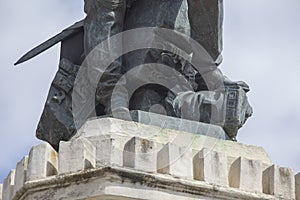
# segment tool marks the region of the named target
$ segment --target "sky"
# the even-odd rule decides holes
[[[230,79],[246,81],[252,89],[248,94],[249,100],[254,110],[254,114],[240,131],[238,137],[238,141],[245,144],[260,146],[264,148],[274,163],[284,167],[292,167],[296,173],[300,172],[300,132],[298,126],[300,122],[300,77],[300,58],[299,54],[300,40],[300,0],[245,0],[241,1],[235,0],[229,1],[225,2],[224,37],[224,49],[223,54],[224,60],[220,68]],[[42,142],[35,138],[35,130],[43,108],[51,82],[56,72],[59,58],[59,45],[29,61],[17,67],[13,67],[13,63],[27,51],[84,17],[82,0],[12,0],[6,1],[0,0],[0,57],[2,62],[0,70],[0,184],[7,175],[10,169],[14,169],[17,162],[29,153],[31,147]]]

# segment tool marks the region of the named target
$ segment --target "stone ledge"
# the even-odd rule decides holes
[[[126,199],[167,199],[174,200],[174,196],[177,199],[188,199],[192,200],[201,199],[232,199],[263,200],[268,200],[275,199],[274,196],[269,195],[252,193],[230,188],[212,185],[204,182],[185,180],[159,174],[154,174],[117,167],[105,167],[97,169],[93,169],[85,171],[51,177],[41,180],[27,182],[21,190],[16,195],[12,200],[28,200],[38,193],[38,198],[49,196],[49,191],[53,191],[51,198],[54,199],[64,198],[69,199],[87,199],[87,195],[91,199],[98,197],[106,197],[119,196],[126,197]],[[65,196],[73,193],[73,194],[79,196]],[[65,193],[64,188],[68,189],[68,193]],[[86,194],[87,190],[90,194]],[[146,196],[146,193],[151,194]],[[166,198],[159,198],[163,196]]]

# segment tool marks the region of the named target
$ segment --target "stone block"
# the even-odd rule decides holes
[[[3,199],[1,200],[11,200],[13,197],[15,181],[15,170],[11,170],[7,177],[7,178],[4,179],[3,189],[2,193],[2,197]]]
[[[26,177],[28,166],[28,156],[25,156],[22,160],[17,163],[15,177],[15,181],[14,194],[20,189],[21,189],[26,181]]]
[[[180,118],[172,117],[164,115],[138,110],[137,110],[130,111],[130,113],[133,121],[144,124],[149,125],[156,126],[165,129],[169,129],[187,132],[200,135],[204,135],[220,139],[229,139],[227,135],[223,129],[219,126],[211,124],[204,123]]]
[[[128,138],[127,137],[108,135],[104,135],[102,136],[89,137],[87,138],[96,148],[96,167],[105,166],[123,166],[123,152],[125,144],[128,140]]]
[[[295,177],[295,181],[296,185],[295,190],[296,188],[296,200],[300,200],[300,173],[298,173]]]
[[[142,133],[140,130],[141,126],[132,121],[127,121],[114,118],[106,117],[108,118],[102,118],[96,119],[92,118],[90,119],[79,129],[74,137],[72,137],[70,141],[73,141],[81,137],[87,138],[94,137],[101,137],[106,136],[109,134],[117,134],[129,136],[133,137],[135,136],[148,135],[151,133],[151,129],[149,134],[147,130],[144,130]],[[142,127],[145,128],[145,125]]]
[[[0,200],[2,200],[2,196],[3,184],[0,184]]]
[[[49,176],[57,175],[58,163],[58,156],[56,151],[47,143],[43,143],[32,148],[29,154],[28,162],[28,166],[26,178],[26,181],[31,181],[45,178]]]
[[[274,165],[265,170],[263,173],[263,193],[273,195],[279,198],[286,199],[295,199],[295,178],[293,172],[293,170],[289,168],[285,168]]]
[[[257,192],[261,193],[262,191],[262,161],[252,160],[240,157],[234,161],[230,168],[229,175],[229,183],[230,187],[232,187],[251,192]]]
[[[225,153],[213,151],[208,149],[204,148],[194,156],[193,161],[193,167],[194,179],[197,180],[204,181],[209,183],[218,185],[223,186],[227,186],[229,185],[228,180],[228,174],[227,157]]]
[[[152,141],[145,139],[137,137],[133,137],[126,143],[124,148],[123,155],[123,166],[133,168],[137,170],[139,170],[149,172],[156,172],[157,154],[156,150],[157,150],[156,144]]]
[[[170,143],[168,143],[158,152],[157,157],[157,171],[158,173],[167,174],[188,179],[193,179],[192,154],[192,149],[189,147],[178,146],[174,144]]]
[[[59,174],[76,172],[88,169],[95,168],[96,164],[96,149],[92,143],[88,140],[84,138],[80,138],[72,142],[60,142],[59,159],[59,169],[58,167]]]

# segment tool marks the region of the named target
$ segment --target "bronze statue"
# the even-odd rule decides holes
[[[218,68],[222,61],[222,38],[223,0],[128,0],[85,0],[84,9],[87,15],[82,21],[78,22],[32,50],[20,59],[16,64],[20,64],[42,52],[61,41],[61,56],[58,71],[54,79],[49,92],[46,104],[37,129],[37,137],[48,142],[57,150],[61,140],[67,141],[76,133],[77,129],[74,123],[72,111],[72,94],[75,80],[78,72],[87,56],[95,47],[108,38],[124,31],[145,27],[153,27],[170,29],[190,37],[204,47],[214,64],[200,72],[189,62],[173,53],[157,49],[142,49],[127,54],[115,60],[104,73],[99,82],[95,93],[96,111],[97,115],[111,115],[110,106],[112,91],[121,76],[137,66],[146,63],[158,63],[167,65],[174,69],[184,76],[192,86],[192,90],[178,95],[159,85],[146,85],[138,89],[130,99],[129,110],[143,110],[152,113],[151,107],[155,104],[161,105],[169,116],[209,123],[223,126],[230,139],[234,140],[238,130],[252,113],[252,109],[247,100],[246,94],[249,90],[249,86],[243,82],[234,82],[225,77]],[[212,121],[211,117],[213,108],[218,114],[218,119]],[[210,77],[211,84],[204,80],[204,76]],[[223,93],[217,90],[223,86]],[[113,52],[109,45],[106,50]],[[213,85],[212,89],[208,88],[207,84]],[[207,93],[209,89],[211,93]]]

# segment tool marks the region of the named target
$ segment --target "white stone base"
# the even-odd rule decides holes
[[[2,191],[2,200],[31,200],[35,199],[56,200],[62,199],[67,200],[74,200],[78,199],[93,200],[103,199],[108,200],[132,199],[165,200],[224,200],[239,199],[237,200],[299,199],[299,175],[295,177],[291,170],[273,166],[265,151],[259,147],[245,145],[235,142],[226,141],[213,138],[136,123],[109,118],[90,120],[70,142],[60,142],[60,152],[55,152],[49,144],[42,144],[32,148],[28,157],[27,156],[18,163],[16,173],[13,169],[3,183],[3,189],[0,184],[0,195]]]
[[[111,139],[123,152],[123,146],[133,137],[138,137],[147,139],[156,142],[159,148],[168,143],[175,144],[182,147],[190,147],[195,154],[204,148],[210,151],[214,151],[226,153],[228,160],[228,170],[233,162],[239,157],[243,157],[252,160],[260,160],[262,163],[263,170],[272,165],[272,161],[266,152],[262,147],[247,145],[236,142],[214,138],[203,135],[198,135],[185,132],[168,129],[163,129],[156,126],[147,125],[135,122],[131,122],[112,118],[103,118],[101,119],[95,119],[87,121],[85,125],[81,128],[72,140],[73,141],[80,137],[85,137],[93,141],[94,137],[106,139]],[[119,151],[118,147],[115,151]],[[118,144],[115,142],[121,142]]]

